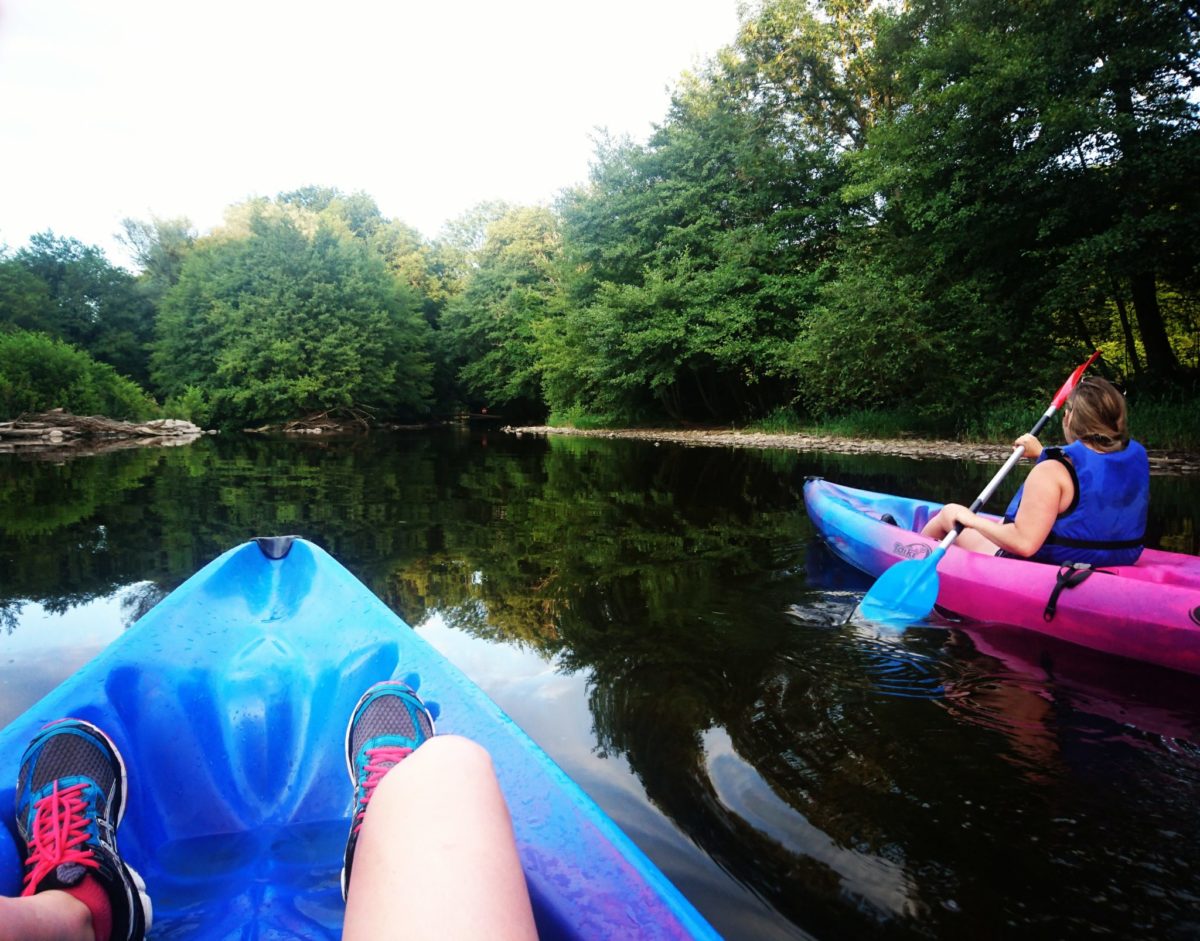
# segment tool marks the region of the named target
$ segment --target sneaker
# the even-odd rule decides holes
[[[398,681],[385,681],[372,686],[363,695],[353,711],[347,728],[346,743],[347,766],[354,791],[354,808],[344,858],[342,877],[343,898],[347,898],[353,856],[368,804],[379,782],[387,772],[435,733],[433,716],[416,692],[408,684]]]
[[[43,728],[27,746],[21,762],[16,789],[16,823],[26,854],[23,897],[53,889],[72,889],[90,873],[105,892],[111,904],[113,941],[142,941],[152,922],[152,906],[141,877],[123,861],[117,849],[116,831],[125,811],[127,779],[123,760],[110,739],[96,727],[79,719],[62,719]]]

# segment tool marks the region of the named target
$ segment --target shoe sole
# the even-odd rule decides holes
[[[143,937],[150,934],[153,924],[153,905],[152,900],[148,892],[144,878],[131,866],[124,862],[122,857],[121,862],[128,874],[138,897],[137,899],[129,898],[130,904],[140,904],[144,922]]]

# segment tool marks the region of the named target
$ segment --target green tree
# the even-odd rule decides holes
[[[117,236],[139,268],[141,285],[156,307],[168,289],[178,282],[184,261],[196,238],[196,233],[190,221],[185,218],[161,219],[155,216],[148,221],[127,218],[122,221],[122,230]]]
[[[1127,300],[1132,304],[1147,364],[1163,381],[1176,376],[1178,367],[1162,305],[1164,282],[1195,287],[1195,228],[1200,214],[1194,179],[1200,168],[1197,98],[1198,23],[1193,6],[1149,0],[1066,6],[1045,0],[999,6],[977,0],[915,2],[891,27],[885,47],[904,103],[869,132],[867,149],[853,161],[859,184],[849,191],[882,207],[853,262],[895,275],[890,290],[914,292],[898,307],[923,318],[909,325],[938,342],[959,377],[970,376],[973,390],[1006,396],[1029,379],[1012,361],[1051,362],[1055,373],[1082,348],[1106,340],[1088,312]],[[864,305],[843,291],[835,311],[863,320]],[[950,388],[946,408],[964,391]],[[1067,347],[1061,358],[1046,352]]]
[[[473,255],[473,263],[461,292],[449,300],[440,324],[443,341],[452,352],[461,390],[471,403],[519,412],[540,411],[542,401],[536,338],[537,325],[550,315],[556,291],[554,273],[561,242],[556,217],[546,208],[522,208],[510,210],[487,226],[483,243]]]
[[[143,419],[157,414],[157,406],[135,383],[119,374],[108,364],[98,362],[86,353],[56,338],[24,330],[0,331],[0,418],[13,418],[25,412],[38,412],[61,407],[78,414],[99,414],[121,419]]]
[[[569,194],[562,204],[565,259],[563,316],[544,331],[545,385],[552,411],[589,410],[617,420],[664,415],[677,419],[731,419],[758,415],[794,398],[796,385],[791,340],[806,330],[821,286],[833,273],[831,262],[847,210],[838,195],[844,180],[840,154],[866,126],[861,77],[845,75],[837,59],[851,40],[839,42],[835,21],[818,16],[808,4],[776,1],[745,22],[737,42],[698,75],[685,77],[677,88],[668,117],[645,147],[602,140],[589,187]]]
[[[431,341],[433,402],[439,411],[448,411],[456,405],[459,398],[455,375],[439,329],[442,313],[448,301],[460,287],[459,278],[443,245],[428,242],[417,231],[397,220],[389,220],[372,234],[369,241],[372,248],[382,259],[397,282],[414,293],[420,302],[422,315],[431,330]]]
[[[15,253],[12,260],[27,272],[24,277],[11,270],[5,284],[0,283],[0,322],[45,332],[61,338],[141,383],[147,379],[148,344],[153,334],[153,307],[138,289],[134,276],[109,262],[99,248],[46,232],[32,236],[28,245]],[[28,276],[37,279],[44,287],[38,290]]]
[[[0,324],[9,329],[15,328],[46,331],[53,329],[55,309],[48,285],[25,265],[15,259],[0,253]]]
[[[211,405],[213,420],[223,423],[278,419],[337,406],[368,407],[388,416],[421,414],[429,407],[428,328],[411,293],[398,284],[366,242],[325,218],[308,214],[299,222],[282,204],[259,203],[234,214],[236,224],[225,232],[200,240],[185,262],[180,278],[164,299],[154,360],[156,382],[166,395],[183,397],[191,386],[201,391]]]

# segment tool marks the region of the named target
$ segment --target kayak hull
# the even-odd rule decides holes
[[[937,567],[939,584],[938,609],[970,619],[1015,625],[1104,652],[1193,673],[1200,673],[1200,557],[1146,549],[1137,565],[1100,568],[1080,584],[1060,592],[1053,617],[1046,619],[1046,608],[1057,581],[1058,567],[971,552],[952,545]],[[928,558],[937,542],[918,533],[942,504],[859,490],[816,479],[807,482],[804,490],[807,512],[832,552],[874,578],[901,560]],[[880,520],[886,513],[895,518],[896,526]]]
[[[155,938],[340,938],[342,911],[339,876],[352,799],[344,755],[345,723],[364,688],[381,679],[407,678],[441,706],[438,731],[467,736],[489,749],[508,803],[542,938],[642,937],[653,938],[717,938],[707,922],[602,810],[470,680],[423,640],[333,558],[312,543],[297,539],[283,559],[269,559],[253,541],[230,550],[179,587],[94,660],[0,732],[0,802],[11,808],[19,758],[29,738],[46,723],[69,714],[96,723],[114,739],[130,770],[128,811],[118,837],[123,854],[144,877],[156,906]],[[19,892],[21,866],[10,818],[0,832],[0,893]]]

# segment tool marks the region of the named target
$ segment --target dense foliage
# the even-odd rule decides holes
[[[120,375],[109,365],[98,362],[86,353],[60,340],[29,331],[12,330],[0,333],[0,415],[15,416],[28,412],[34,413],[60,407],[81,415],[105,415],[121,419],[143,419],[156,414],[157,407],[134,382]]]
[[[381,410],[386,414],[423,411],[429,395],[428,328],[411,293],[403,288],[368,245],[331,219],[264,204],[250,207],[244,232],[220,233],[200,242],[184,261],[178,280],[163,299],[153,360],[155,383],[167,396],[182,397],[197,389],[208,403],[210,420],[220,423],[278,419],[336,406],[357,406]]]
[[[369,408],[381,417],[443,414],[463,408],[573,422],[821,420],[865,411],[894,412],[925,430],[971,432],[976,414],[1034,402],[1091,348],[1105,351],[1104,368],[1146,399],[1191,401],[1200,375],[1200,187],[1200,6],[1163,0],[1114,0],[1100,4],[919,0],[901,5],[858,0],[764,0],[743,10],[738,36],[702,69],[681,78],[667,114],[646,143],[602,139],[588,180],[545,208],[483,203],[431,241],[383,214],[368,195],[312,186],[230,208],[225,227],[198,238],[186,220],[126,220],[122,239],[141,271],[137,278],[109,264],[98,250],[45,232],[15,254],[0,254],[0,329],[32,329],[65,340],[145,385],[175,413],[235,426],[345,405]]]
[[[474,253],[474,267],[460,292],[450,300],[440,321],[441,342],[465,400],[484,408],[496,402],[521,412],[537,411],[541,405],[540,362],[536,346],[535,325],[551,319],[556,290],[555,265],[561,246],[556,217],[546,209],[521,208],[504,211],[486,227],[481,245]]]
[[[154,327],[154,308],[140,290],[135,276],[109,262],[100,249],[48,232],[32,236],[29,245],[8,258],[0,254],[0,328],[6,326],[43,332],[86,350],[94,357],[139,382],[147,381],[147,354]]]

